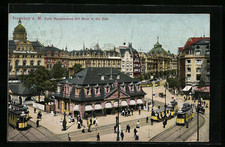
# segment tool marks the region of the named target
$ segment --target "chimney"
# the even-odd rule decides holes
[[[126,45],[125,41],[123,44],[124,45]]]

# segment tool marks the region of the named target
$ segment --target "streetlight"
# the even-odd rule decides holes
[[[166,123],[167,124],[166,111],[166,93],[167,81],[165,84],[165,103],[164,108],[165,106],[164,115],[164,120],[163,127],[165,128]]]
[[[199,112],[201,104],[201,99],[200,101],[199,96],[198,94],[198,99],[197,112],[197,141],[199,141]]]
[[[119,112],[120,114],[119,107],[119,103],[120,93],[118,84],[117,84],[118,98],[118,108],[117,106],[118,110],[118,114],[117,125],[117,141],[119,141]]]

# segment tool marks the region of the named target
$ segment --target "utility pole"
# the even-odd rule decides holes
[[[200,102],[199,97],[198,95],[198,99],[197,112],[197,143],[199,140],[199,111],[200,107],[201,103],[200,105],[201,101]]]
[[[118,108],[117,106],[118,110],[118,114],[117,127],[117,141],[119,141],[119,112],[120,114],[119,107],[119,101],[120,95],[119,88],[119,84],[117,85],[118,95]]]

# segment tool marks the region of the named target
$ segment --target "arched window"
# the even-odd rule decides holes
[[[30,62],[31,67],[32,66],[34,65],[34,61],[32,59]]]
[[[202,51],[199,50],[195,51],[195,53],[196,55],[200,55],[202,53],[200,52]]]
[[[206,53],[206,55],[210,55],[210,51],[208,50],[204,53]]]
[[[16,60],[15,62],[15,66],[18,66],[19,64],[19,60]]]
[[[191,68],[189,66],[187,69],[188,72],[191,72]]]
[[[39,59],[38,64],[39,67],[41,65],[41,61]]]
[[[23,60],[23,66],[26,66],[26,60]]]
[[[201,72],[201,68],[196,68],[196,72]]]

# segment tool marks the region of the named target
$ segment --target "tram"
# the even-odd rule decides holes
[[[165,107],[157,109],[156,109],[152,111],[151,118],[155,121],[162,121],[162,120],[165,115],[164,112],[165,114]],[[166,116],[169,116],[170,117],[171,112],[170,111],[171,109],[170,108],[166,108]]]
[[[29,110],[27,106],[18,104],[10,104],[9,109],[19,111],[23,112],[22,111],[26,114],[26,117],[28,120],[29,116]]]
[[[9,117],[8,115],[9,119],[9,124],[15,128],[20,129],[26,129],[28,127],[27,124],[28,119],[27,118],[27,114],[24,113],[24,111],[20,111],[11,109],[10,111],[9,109]]]
[[[171,115],[169,116],[173,117],[177,114],[178,110],[178,105],[177,101],[174,100],[170,102],[167,106],[168,109],[170,109]]]
[[[181,110],[178,111],[176,120],[176,124],[179,125],[179,124],[183,125],[187,123],[193,119],[194,117],[193,109],[191,104],[189,103],[184,103],[181,109]]]

